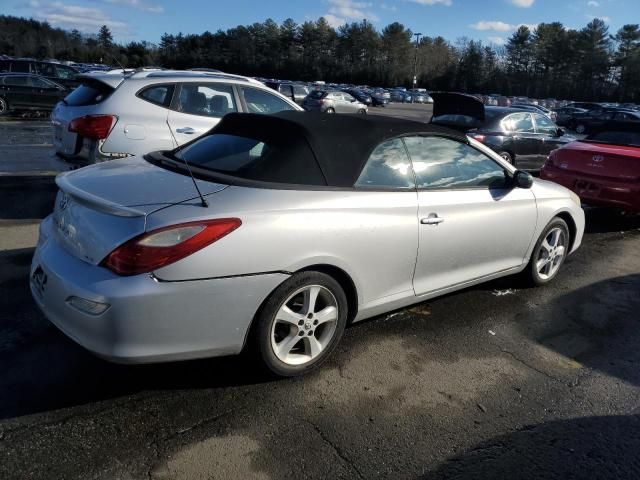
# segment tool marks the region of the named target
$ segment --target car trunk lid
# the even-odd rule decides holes
[[[603,144],[583,141],[575,141],[551,154],[550,159],[556,167],[566,171],[592,175],[613,179],[627,181],[640,181],[640,148],[638,147]]]
[[[94,165],[71,172],[62,173],[55,179],[59,189],[54,207],[53,220],[56,237],[65,249],[77,257],[92,264],[97,264],[116,247],[145,231],[147,216],[160,209],[197,198],[197,193],[192,178],[152,165],[138,156]],[[202,195],[209,195],[223,190],[227,185],[196,180]]]

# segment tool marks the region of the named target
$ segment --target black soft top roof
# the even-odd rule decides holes
[[[295,138],[303,138],[311,149],[326,181],[328,187],[352,187],[358,178],[365,163],[374,149],[381,143],[392,138],[413,134],[433,134],[453,138],[467,143],[466,135],[455,131],[424,123],[376,115],[331,115],[314,112],[286,111],[271,115],[243,113],[228,113],[211,132],[255,138],[268,144],[291,144],[295,148],[303,148]],[[285,155],[283,161],[296,162],[296,155]],[[292,170],[298,170],[301,165],[296,165]]]

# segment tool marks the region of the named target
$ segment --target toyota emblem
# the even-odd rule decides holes
[[[63,210],[67,208],[69,202],[69,198],[67,194],[63,193],[62,192],[60,199],[58,203],[59,210]]]

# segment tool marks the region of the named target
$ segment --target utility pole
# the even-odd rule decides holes
[[[418,55],[419,37],[423,35],[422,33],[414,33],[413,36],[416,37],[415,49],[414,64],[413,88],[414,90],[417,86],[417,73]],[[413,95],[412,97],[412,104],[413,102]]]

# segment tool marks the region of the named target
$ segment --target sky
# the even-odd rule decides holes
[[[163,33],[199,33],[259,22],[271,18],[279,23],[289,17],[300,23],[323,16],[334,26],[367,18],[379,31],[396,20],[415,32],[430,36],[442,36],[452,42],[461,37],[480,40],[487,44],[502,45],[520,24],[534,26],[542,22],[560,21],[569,28],[581,29],[593,18],[603,18],[613,34],[625,23],[640,23],[640,0],[342,0],[69,0],[0,0],[0,14],[12,15],[48,21],[51,25],[67,29],[75,28],[87,34],[96,33],[101,25],[105,24],[110,27],[116,41],[123,42],[147,40],[156,44]]]

